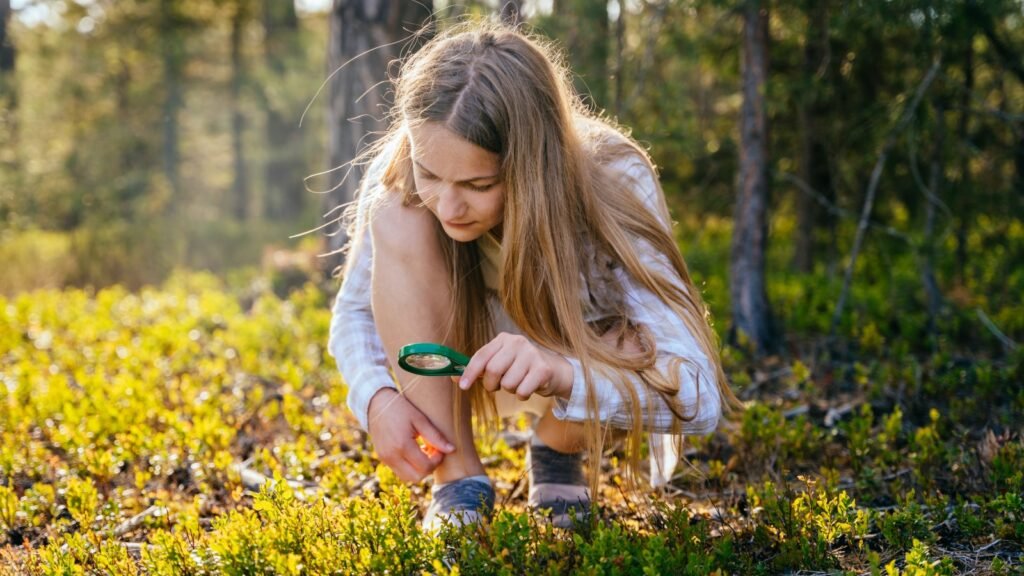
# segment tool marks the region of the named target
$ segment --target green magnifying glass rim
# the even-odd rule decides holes
[[[434,343],[412,343],[400,348],[398,362],[401,368],[411,373],[429,376],[454,376],[461,375],[471,358],[448,347]],[[444,357],[450,361],[448,366],[436,369],[419,367],[409,363],[409,359],[421,355],[435,355]]]

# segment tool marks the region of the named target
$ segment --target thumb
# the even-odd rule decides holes
[[[414,419],[412,423],[417,432],[428,445],[445,453],[451,453],[455,450],[455,446],[448,441],[444,436],[426,417],[421,415],[420,417]]]

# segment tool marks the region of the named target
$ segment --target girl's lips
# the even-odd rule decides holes
[[[454,227],[464,227],[468,226],[472,224],[472,222],[466,223],[445,222],[446,227],[447,226]]]

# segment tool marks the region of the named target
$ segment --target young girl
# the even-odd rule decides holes
[[[470,413],[492,416],[525,409],[539,415],[528,451],[529,505],[552,512],[554,523],[565,526],[587,509],[596,490],[603,442],[609,427],[627,431],[626,452],[632,479],[636,476],[644,433],[651,433],[653,479],[669,476],[676,460],[664,466],[662,434],[707,434],[714,430],[722,411],[737,403],[726,383],[704,305],[675,243],[666,204],[649,158],[639,146],[609,122],[586,112],[554,52],[522,33],[487,23],[461,25],[434,39],[405,61],[395,82],[396,100],[387,134],[368,152],[369,164],[353,217],[345,277],[334,307],[329,347],[349,388],[348,405],[369,435],[381,460],[404,481],[415,482],[433,474],[432,500],[423,523],[432,528],[446,521],[473,522],[493,509],[494,491],[474,447]],[[414,342],[437,342],[473,356],[461,379],[415,376],[395,368],[399,347]],[[592,465],[588,482],[581,467],[585,450]]]

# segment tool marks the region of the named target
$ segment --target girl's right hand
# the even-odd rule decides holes
[[[368,431],[381,461],[395,472],[402,481],[409,483],[419,482],[441,464],[445,455],[454,452],[455,448],[430,421],[426,416],[394,388],[384,388],[375,394],[369,403],[368,420]],[[419,444],[418,439],[425,443],[424,448]]]

